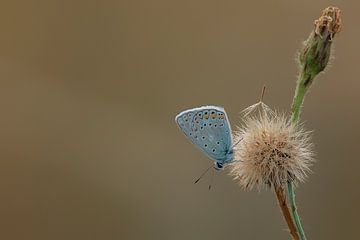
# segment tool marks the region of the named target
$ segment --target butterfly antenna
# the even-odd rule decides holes
[[[262,89],[261,95],[260,98],[260,102],[263,102],[263,98],[265,93],[266,88],[265,84]]]
[[[194,184],[198,183],[201,179],[210,169],[210,168],[214,167],[212,165],[206,169],[194,183]]]
[[[235,144],[233,144],[231,148],[233,148],[238,144],[240,143],[243,138],[239,139]]]
[[[211,174],[210,183],[208,188],[210,191],[213,183],[215,169],[213,167],[213,170]]]

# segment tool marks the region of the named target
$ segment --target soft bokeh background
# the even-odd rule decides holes
[[[343,14],[343,30],[336,40],[336,57],[327,73],[320,76],[307,99],[302,117],[308,129],[313,130],[318,160],[307,183],[298,188],[297,197],[308,239],[356,239],[358,235],[360,206],[360,163],[359,154],[360,120],[359,99],[360,81],[359,54],[360,22],[358,1],[296,1],[292,0],[260,1],[188,1],[145,0],[95,1],[32,0],[28,1],[2,1],[0,13],[0,54],[1,152],[0,179],[1,192],[0,205],[0,238],[10,240],[69,239],[169,239],[173,240],[196,239],[290,239],[272,191],[259,192],[244,192],[224,173],[216,175],[213,190],[207,191],[208,177],[196,186],[192,182],[211,162],[187,140],[174,123],[174,116],[183,109],[206,104],[215,104],[225,106],[232,124],[240,124],[239,111],[258,100],[262,84],[268,88],[265,98],[266,104],[288,112],[292,98],[297,71],[294,61],[295,53],[311,30],[322,9],[331,4],[341,7]]]

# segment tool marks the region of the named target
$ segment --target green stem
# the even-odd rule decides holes
[[[306,240],[305,232],[304,231],[302,226],[300,217],[297,211],[297,208],[295,198],[295,194],[294,187],[292,182],[289,182],[288,185],[288,196],[293,219],[294,219],[298,234],[299,233],[300,240]]]
[[[298,84],[296,89],[292,107],[292,114],[291,119],[292,123],[297,124],[299,120],[302,105],[308,88],[310,84],[313,77],[302,72],[299,77]],[[297,209],[295,197],[295,192],[293,182],[289,182],[288,185],[288,199],[292,216],[294,221],[301,240],[306,240],[305,232],[304,231],[302,226],[300,217],[297,211]]]
[[[341,24],[340,9],[335,7],[329,7],[324,9],[320,18],[315,21],[315,26],[314,30],[310,35],[308,39],[304,42],[304,46],[300,52],[299,57],[300,74],[298,80],[292,107],[292,113],[291,120],[293,124],[298,124],[303,103],[306,94],[316,76],[325,69],[328,64],[331,53],[331,47],[335,34],[339,32],[341,28]],[[301,240],[306,240],[306,238],[296,206],[294,185],[292,181],[290,181],[287,186],[288,194],[288,200],[293,219],[295,223],[297,231]]]
[[[293,98],[292,112],[291,121],[296,124],[299,120],[302,104],[303,103],[307,88],[304,83],[304,78],[302,73],[299,77],[299,83],[296,89],[294,99]]]

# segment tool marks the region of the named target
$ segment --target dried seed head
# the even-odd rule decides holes
[[[234,177],[244,189],[250,189],[256,187],[259,189],[267,186],[280,187],[284,187],[290,181],[296,182],[303,181],[310,170],[309,168],[313,161],[312,145],[309,140],[310,140],[309,132],[305,132],[299,125],[294,125],[283,115],[272,115],[264,112],[256,117],[246,117],[244,126],[235,133],[235,142],[241,140],[234,150],[235,154],[235,161],[231,165],[230,175]]]

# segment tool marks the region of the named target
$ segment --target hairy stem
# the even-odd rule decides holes
[[[302,107],[307,90],[309,89],[317,75],[325,69],[329,61],[331,53],[331,46],[335,36],[341,29],[341,17],[339,8],[330,6],[324,9],[321,16],[314,23],[314,29],[310,34],[299,54],[299,63],[300,73],[298,79],[292,106],[292,113],[291,120],[293,124],[298,124]],[[295,196],[294,183],[290,180],[287,185],[287,199],[292,218],[291,221],[287,219],[286,212],[282,207],[284,216],[287,221],[290,229],[290,224],[293,220],[296,226],[295,233],[297,233],[301,240],[307,240],[302,226],[300,217],[297,211]],[[281,193],[276,190],[279,202],[280,203],[279,197],[282,196],[277,193]],[[289,229],[292,233],[295,230]]]
[[[291,119],[292,123],[297,124],[299,120],[302,105],[308,88],[313,79],[313,76],[307,74],[302,71],[299,76],[298,83],[296,89],[292,107],[292,114]],[[302,226],[300,217],[298,213],[296,203],[294,185],[293,187],[293,182],[289,182],[288,185],[287,192],[288,190],[288,199],[293,220],[294,220],[296,227],[296,229],[299,235],[301,240],[306,240],[305,232],[304,231]]]
[[[302,107],[307,90],[309,89],[317,75],[325,69],[329,61],[331,53],[331,44],[332,46],[334,36],[341,30],[341,22],[340,9],[336,7],[328,7],[322,11],[322,14],[319,19],[315,20],[314,25],[315,25],[314,29],[305,42],[303,47],[299,55],[299,60],[300,72],[294,97],[292,107],[292,113],[291,120],[293,124],[298,124]],[[296,228],[301,240],[307,240],[302,226],[300,217],[297,211],[294,186],[293,182],[289,182],[287,187],[288,193],[288,201],[292,215],[292,217],[295,222]]]
[[[294,222],[290,211],[286,201],[286,197],[284,194],[284,189],[282,188],[276,188],[275,191],[277,198],[279,206],[281,209],[285,220],[287,224],[290,231],[290,233],[294,240],[298,240],[300,239],[297,231],[297,228]]]
[[[301,240],[306,240],[305,232],[304,231],[302,226],[300,217],[297,211],[297,208],[295,198],[295,194],[294,187],[292,182],[289,182],[288,185],[288,197],[290,205],[291,213],[292,211],[292,216],[295,222],[297,231],[298,231],[299,235]]]
[[[296,124],[299,120],[299,118],[303,101],[306,93],[307,87],[305,84],[306,79],[307,79],[304,75],[304,73],[301,73],[300,77],[299,75],[299,83],[296,88],[295,93],[295,95],[293,101],[292,110],[292,114],[291,119],[292,123]]]

